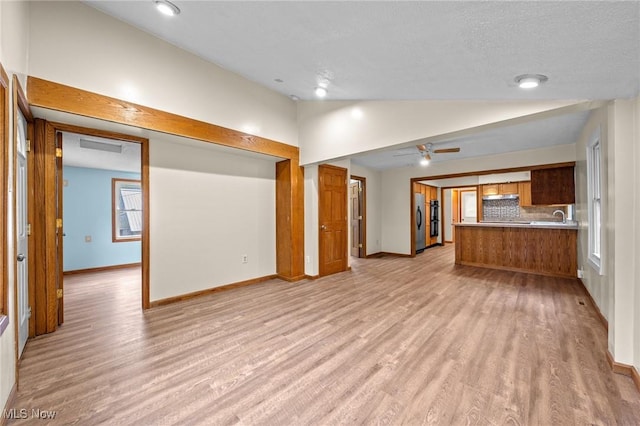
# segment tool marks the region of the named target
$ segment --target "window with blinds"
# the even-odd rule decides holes
[[[112,212],[113,242],[134,241],[141,239],[143,223],[142,207],[143,205],[141,185],[140,181],[114,178],[112,181]]]

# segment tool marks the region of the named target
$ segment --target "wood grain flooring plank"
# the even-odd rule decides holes
[[[640,425],[640,396],[629,378],[612,373],[606,361],[607,336],[581,285],[574,280],[454,265],[454,246],[432,248],[412,259],[384,256],[374,259],[352,259],[352,271],[295,283],[275,280],[140,311],[140,270],[135,268],[65,276],[65,323],[58,331],[28,341],[20,366],[20,386],[13,408],[56,410],[56,420],[9,420],[11,424],[205,425],[214,424],[276,425],[389,424],[564,425],[581,424]],[[488,258],[496,253],[479,253]]]

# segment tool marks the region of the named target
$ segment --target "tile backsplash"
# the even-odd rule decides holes
[[[483,200],[483,215],[484,221],[501,221],[520,220],[520,210],[519,201],[516,199],[498,199],[496,200]]]
[[[553,211],[560,209],[567,214],[567,207],[563,206],[538,206],[520,207],[518,199],[507,199],[499,200],[483,200],[483,221],[488,222],[498,222],[521,221],[525,222],[536,221],[563,221],[560,215],[553,216]]]

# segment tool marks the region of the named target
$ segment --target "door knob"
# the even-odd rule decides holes
[[[326,230],[326,225],[321,225],[321,230]]]
[[[25,255],[23,254],[18,254],[17,256],[17,260],[20,262],[24,261],[25,257]]]

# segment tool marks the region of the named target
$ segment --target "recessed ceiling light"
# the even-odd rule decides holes
[[[520,88],[527,89],[535,88],[548,80],[548,76],[537,74],[523,74],[525,75],[520,75],[515,78],[516,82]]]
[[[314,92],[318,98],[324,98],[326,95],[327,97],[327,89],[326,89],[323,87],[318,86]]]
[[[327,94],[328,93],[326,88],[322,87],[316,87],[314,92],[316,96],[322,98],[326,96]]]
[[[174,4],[167,0],[153,0],[158,11],[165,15],[170,16],[174,16],[180,14],[180,9]]]

